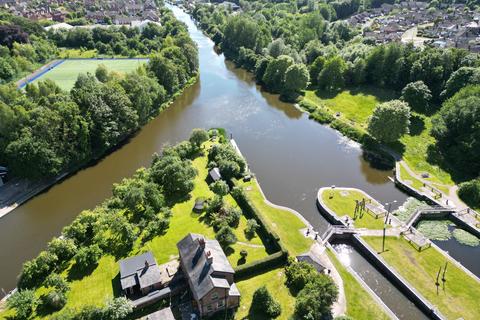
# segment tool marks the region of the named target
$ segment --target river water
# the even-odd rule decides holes
[[[362,158],[360,149],[333,130],[310,120],[292,105],[279,101],[277,96],[262,91],[254,82],[251,74],[236,68],[213,50],[213,42],[198,30],[188,15],[177,8],[172,8],[176,16],[187,24],[191,35],[199,47],[200,77],[199,82],[189,88],[166,110],[148,124],[124,146],[93,166],[83,170],[11,212],[0,220],[0,289],[9,290],[15,287],[17,275],[23,262],[36,256],[51,238],[59,234],[63,226],[69,224],[81,210],[92,208],[110,195],[112,184],[134,173],[137,168],[149,165],[152,153],[160,151],[164,143],[174,143],[186,139],[193,128],[225,127],[234,137],[261,184],[266,196],[274,203],[290,207],[298,211],[320,231],[326,227],[327,223],[318,212],[315,203],[318,187],[334,185],[361,188],[377,199],[383,202],[397,201],[402,204],[407,197],[387,179],[393,172],[373,170]]]

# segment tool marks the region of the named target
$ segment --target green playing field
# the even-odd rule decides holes
[[[66,60],[62,63],[33,81],[32,83],[48,79],[55,81],[62,89],[69,90],[73,87],[77,78],[80,73],[90,73],[94,74],[98,66],[102,64],[110,71],[115,71],[121,73],[131,72],[147,62],[147,59],[90,59],[86,60]]]

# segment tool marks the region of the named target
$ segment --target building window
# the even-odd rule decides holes
[[[217,300],[219,297],[217,292],[213,292],[211,298],[213,301]]]
[[[223,299],[219,301],[217,307],[218,308],[224,308],[225,304],[225,303]]]
[[[207,312],[212,312],[213,310],[212,305],[208,305],[207,308]]]

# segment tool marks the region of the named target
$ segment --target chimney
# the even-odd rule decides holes
[[[213,262],[213,257],[210,251],[207,251],[206,254],[207,262],[210,266]]]
[[[203,238],[199,238],[198,240],[200,247],[202,250],[205,249],[205,239]]]
[[[147,260],[145,260],[145,269],[148,269],[149,268],[149,264]]]

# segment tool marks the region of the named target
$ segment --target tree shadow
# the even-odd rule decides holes
[[[439,166],[443,170],[449,173],[453,181],[457,184],[476,177],[469,173],[465,170],[461,170],[467,166],[458,164],[454,168],[453,163],[455,163],[456,159],[449,159],[448,156],[443,154],[441,148],[436,144],[432,144],[428,146],[427,153],[427,159],[428,163]]]
[[[410,119],[410,123],[409,130],[411,136],[417,136],[421,134],[425,129],[425,122],[423,118],[421,116],[413,114]]]
[[[116,298],[123,296],[120,279],[120,273],[118,273],[111,281],[113,292],[113,296]]]
[[[68,272],[67,280],[70,282],[72,281],[79,280],[83,279],[86,276],[90,275],[98,266],[98,262],[97,262],[85,268],[82,268],[75,263],[70,269]]]
[[[328,90],[318,89],[318,87],[315,91],[315,95],[319,98],[324,100],[328,99],[332,99],[336,97],[341,91],[339,90]]]
[[[237,262],[237,266],[238,266],[242,265],[246,263],[246,258],[244,257],[242,257],[238,259]]]

